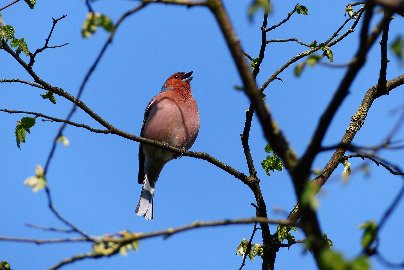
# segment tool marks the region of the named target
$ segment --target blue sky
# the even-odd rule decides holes
[[[206,9],[151,5],[124,22],[86,88],[82,99],[92,109],[120,129],[139,135],[145,106],[160,89],[166,78],[176,71],[194,71],[192,87],[201,114],[201,130],[192,150],[207,152],[243,172],[247,172],[239,135],[242,131],[245,112],[249,104],[243,93],[233,89],[240,81],[224,40],[211,14]],[[171,162],[164,168],[156,188],[154,220],[149,222],[133,214],[142,187],[137,184],[138,144],[115,136],[94,134],[82,129],[67,127],[65,134],[72,144],[67,147],[59,146],[47,176],[56,206],[65,217],[91,235],[100,235],[126,229],[136,232],[146,232],[188,224],[197,220],[215,220],[253,216],[255,212],[250,204],[254,199],[249,189],[236,179],[204,161],[185,157]],[[80,30],[87,11],[83,1],[57,1],[41,0],[33,11],[23,3],[18,3],[2,12],[4,22],[14,26],[18,37],[24,37],[31,50],[42,46],[52,24],[52,17],[69,16],[57,25],[51,45],[69,42],[67,47],[45,51],[37,60],[34,70],[45,80],[75,95],[87,70],[94,60],[108,34],[100,30],[91,39],[82,39]],[[22,183],[32,174],[37,163],[43,166],[59,124],[38,121],[20,150],[16,147],[14,135],[15,122],[22,117],[2,113],[0,117],[2,185],[0,235],[40,238],[61,237],[65,235],[40,232],[23,225],[27,223],[53,227],[62,227],[46,206],[46,198],[43,192],[34,193]],[[195,230],[166,239],[141,240],[139,251],[108,259],[84,261],[64,268],[73,269],[237,269],[241,263],[241,257],[234,255],[241,238],[250,236],[252,225]],[[383,169],[370,164],[370,178],[358,172],[346,184],[341,181],[342,166],[338,168],[320,196],[319,214],[322,228],[334,242],[334,247],[351,259],[360,252],[360,233],[358,226],[369,219],[378,221],[402,185],[401,179],[389,174]],[[320,116],[343,75],[345,70],[318,66],[304,70],[302,78],[294,78],[292,67],[281,74],[283,82],[275,81],[266,90],[268,106],[299,156],[304,151]],[[308,43],[327,39],[344,21],[344,8],[348,1],[301,1],[309,8],[310,16],[295,15],[285,26],[272,32],[268,38],[285,38],[296,37]],[[89,245],[77,244],[37,246],[28,244],[0,242],[0,259],[6,259],[14,269],[45,269],[62,259],[91,249]],[[377,82],[379,59],[379,45],[371,50],[366,66],[362,70],[327,134],[324,144],[331,145],[339,141],[368,88]],[[375,102],[364,126],[355,139],[356,144],[373,145],[381,142],[397,121],[399,114],[391,114],[392,110],[403,105],[404,95],[402,87]],[[56,106],[40,97],[41,91],[20,85],[0,84],[0,108],[37,111],[64,118],[71,105],[58,96]],[[276,209],[290,211],[295,202],[293,188],[286,172],[275,172],[268,178],[263,170],[258,170],[270,218],[284,218]],[[260,42],[260,13],[250,23],[247,17],[248,1],[224,1],[244,49],[255,57],[258,53]],[[390,260],[400,262],[403,253],[396,248],[404,243],[402,232],[404,205],[402,201],[382,232],[380,249]],[[257,83],[262,84],[276,69],[305,48],[295,44],[270,44]],[[304,254],[302,245],[278,252],[277,269],[314,269],[314,262],[310,254]],[[95,11],[107,13],[115,22],[123,12],[137,4],[133,1],[104,1],[93,3]],[[358,39],[358,31],[333,48],[335,63],[347,63],[355,53]],[[0,78],[30,78],[9,56],[0,50]],[[254,118],[250,141],[257,169],[264,156],[265,141],[258,123]],[[279,22],[296,4],[273,0],[274,10],[269,19],[269,25]],[[382,156],[403,167],[402,152],[384,151]],[[388,78],[396,77],[404,71],[391,55]],[[396,17],[391,24],[391,39],[399,34],[404,19]],[[88,116],[78,110],[72,120],[97,126]],[[316,159],[315,167],[322,168],[332,152],[325,152]],[[261,261],[257,259],[253,262],[248,261],[245,269],[261,269]],[[386,269],[376,261],[372,261],[373,269]],[[352,160],[353,167],[363,164],[361,160]],[[402,140],[404,134],[402,129],[395,137]],[[262,242],[258,234],[254,242]]]

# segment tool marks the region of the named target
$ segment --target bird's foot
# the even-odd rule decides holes
[[[182,147],[181,146],[180,151],[179,157],[182,157],[187,151],[188,150],[184,147]]]
[[[168,143],[164,142],[162,142],[163,146],[162,150],[163,154],[164,152],[165,154],[170,146]]]

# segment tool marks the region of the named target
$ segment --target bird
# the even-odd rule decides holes
[[[198,106],[192,94],[190,82],[191,83],[193,71],[188,72],[177,72],[171,75],[164,83],[161,90],[148,104],[145,110],[143,124],[141,129],[140,136],[149,139],[182,149],[182,151],[189,150],[197,138],[200,126],[200,120]],[[153,219],[153,202],[155,186],[161,171],[167,162],[180,156],[161,148],[147,144],[139,143],[139,162],[138,183],[142,185],[142,191],[135,212],[138,216],[142,216],[147,220]]]

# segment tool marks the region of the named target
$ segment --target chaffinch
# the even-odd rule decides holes
[[[145,110],[143,125],[141,131],[140,136],[146,138],[162,142],[175,147],[187,150],[192,146],[198,134],[200,125],[199,113],[197,104],[192,95],[190,83],[193,77],[192,72],[177,72],[170,76],[163,85],[161,92],[150,101]],[[178,155],[165,150],[151,145],[139,143],[139,164],[138,183],[143,185],[139,202],[135,211],[137,215],[143,216],[148,220],[153,219],[153,201],[155,185],[162,169],[167,162],[177,157]]]

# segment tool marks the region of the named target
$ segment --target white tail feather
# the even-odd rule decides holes
[[[153,219],[153,204],[154,188],[152,187],[151,186],[146,173],[144,180],[140,198],[137,206],[135,211],[136,215],[141,216],[143,216],[146,220],[150,220]]]

